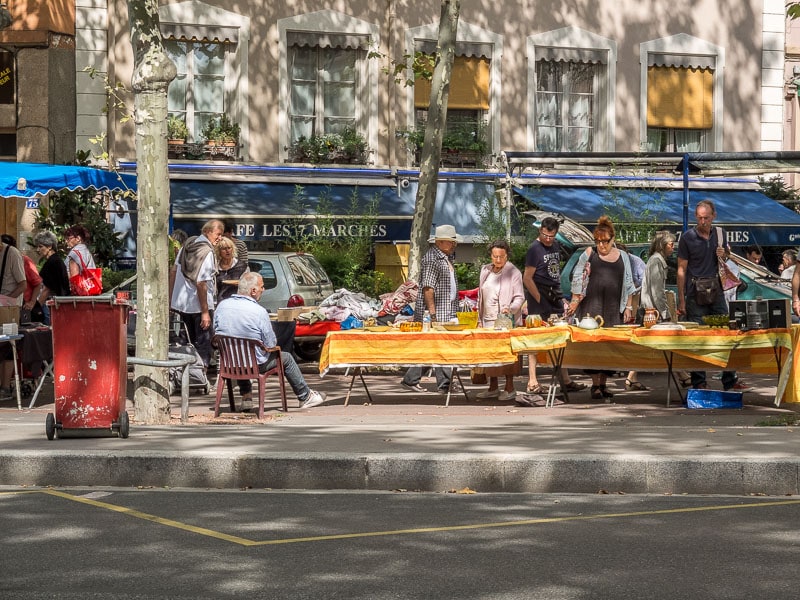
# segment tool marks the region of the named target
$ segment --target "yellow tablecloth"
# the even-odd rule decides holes
[[[337,331],[328,333],[320,356],[320,372],[324,374],[331,368],[343,368],[359,366],[410,366],[415,365],[438,366],[496,366],[513,363],[517,360],[508,341],[508,332],[486,329],[475,329],[461,331],[401,332],[397,331],[375,332],[364,330]]]
[[[657,330],[638,328],[603,328],[589,330],[568,326],[529,329],[519,328],[507,331],[477,329],[457,332],[374,332],[357,330],[330,332],[326,339],[320,360],[320,372],[324,374],[330,369],[360,366],[495,366],[514,363],[519,353],[542,353],[541,362],[553,358],[552,350],[564,348],[562,366],[576,368],[655,371],[667,370],[666,353],[671,353],[674,369],[683,370],[731,369],[767,374],[781,374],[778,393],[784,385],[783,402],[800,402],[800,356],[792,352],[800,339],[800,325],[789,330],[765,330],[742,332],[721,329]]]

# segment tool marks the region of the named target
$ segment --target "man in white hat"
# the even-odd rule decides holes
[[[433,244],[421,261],[419,289],[414,311],[414,321],[421,321],[425,310],[430,312],[431,320],[435,322],[447,322],[455,319],[458,306],[458,291],[454,269],[451,259],[459,239],[454,225],[441,225],[435,228],[435,233],[428,241]],[[422,373],[422,367],[410,367],[402,380],[402,386],[409,391],[426,392],[419,384]],[[456,382],[450,387],[450,369],[436,368],[435,373],[439,393],[447,393],[448,389],[454,392],[461,391]]]

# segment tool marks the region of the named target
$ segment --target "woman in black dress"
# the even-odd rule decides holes
[[[602,318],[604,326],[608,327],[633,322],[632,299],[635,290],[628,253],[619,250],[614,244],[615,232],[613,224],[607,216],[601,216],[593,233],[596,246],[588,248],[580,257],[573,272],[572,283],[572,297],[567,314],[589,315],[593,317],[599,314]],[[585,370],[591,375],[593,384],[591,389],[592,399],[610,399],[614,395],[606,389],[607,376],[614,371]]]
[[[34,238],[34,244],[37,252],[44,262],[40,268],[40,275],[43,281],[42,288],[38,299],[44,314],[44,323],[50,325],[50,313],[45,301],[50,297],[70,295],[70,286],[65,262],[58,254],[58,242],[56,237],[52,232],[44,231],[37,234]]]

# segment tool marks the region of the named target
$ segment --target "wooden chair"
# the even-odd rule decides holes
[[[271,375],[277,374],[279,384],[283,411],[288,412],[284,373],[280,347],[267,348],[260,340],[219,335],[214,336],[212,343],[219,351],[219,361],[216,398],[214,416],[218,417],[220,413],[220,404],[223,388],[223,383],[227,382],[228,395],[231,412],[236,412],[234,399],[233,380],[247,380],[258,379],[258,418],[262,419],[264,415],[264,407],[266,379]],[[260,348],[266,352],[271,353],[276,357],[276,365],[265,373],[260,373],[256,353],[256,348]]]

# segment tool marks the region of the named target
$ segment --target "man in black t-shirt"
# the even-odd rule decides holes
[[[554,217],[546,217],[541,221],[539,238],[533,242],[527,252],[523,281],[527,303],[528,315],[539,314],[546,321],[552,313],[561,316],[565,313],[565,305],[561,289],[560,246],[556,239],[560,223]],[[521,400],[526,404],[532,404],[531,397],[540,396],[547,393],[546,388],[538,383],[536,372],[536,354],[528,354],[529,379],[527,386],[527,395],[522,395]],[[586,385],[570,381],[568,370],[562,369],[562,386],[569,392],[583,390]]]

